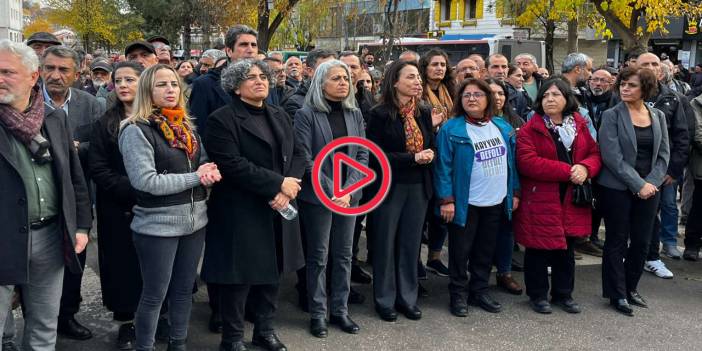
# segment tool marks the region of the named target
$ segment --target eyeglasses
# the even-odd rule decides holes
[[[472,93],[468,92],[467,93],[463,93],[462,96],[465,99],[470,99],[471,97],[477,99],[478,99],[482,98],[486,96],[486,94],[482,92],[476,92]]]

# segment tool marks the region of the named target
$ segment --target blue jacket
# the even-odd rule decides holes
[[[455,202],[455,215],[452,223],[465,227],[468,216],[470,181],[474,157],[474,148],[466,129],[466,123],[463,117],[455,117],[450,119],[442,126],[437,139],[437,150],[438,158],[434,164],[434,181],[435,193],[440,203]],[[508,146],[508,184],[507,195],[505,199],[505,212],[511,218],[514,194],[519,191],[519,179],[516,168],[515,162],[516,132],[506,121],[500,118],[493,118],[492,122],[497,126]],[[436,208],[437,214],[440,209]]]

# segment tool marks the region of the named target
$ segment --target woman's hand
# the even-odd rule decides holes
[[[649,183],[645,183],[645,184],[637,194],[641,199],[648,199],[655,195],[659,190],[658,189],[655,185]]]
[[[451,222],[453,220],[455,213],[455,204],[453,203],[448,203],[440,206],[440,215],[443,220],[447,223]]]
[[[425,150],[419,152],[414,155],[415,157],[415,162],[419,164],[427,164],[432,162],[434,157],[434,153],[433,150],[429,149],[425,149]]]
[[[292,177],[285,177],[281,186],[281,192],[291,199],[295,199],[298,193],[301,189],[300,185],[301,181],[300,179]]]
[[[351,195],[352,194],[348,194],[340,198],[332,197],[332,199],[331,200],[339,206],[342,207],[346,208],[350,207]]]
[[[519,208],[520,200],[520,198],[518,197],[513,197],[513,203],[512,210],[515,211]]]
[[[205,186],[210,186],[217,182],[221,180],[221,175],[215,163],[209,163],[201,164],[196,173],[200,179],[200,183]]]
[[[445,118],[445,113],[443,108],[439,107],[434,107],[432,110],[432,127],[436,127],[440,126],[443,122]]]
[[[582,184],[586,181],[588,177],[588,173],[587,168],[582,165],[578,164],[571,166],[571,168],[570,181],[573,183],[577,185],[581,185]]]
[[[278,211],[283,209],[286,208],[291,200],[292,199],[280,191],[269,203],[272,209]]]

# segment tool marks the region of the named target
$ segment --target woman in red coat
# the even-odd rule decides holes
[[[575,185],[582,185],[598,174],[601,167],[601,160],[597,144],[588,131],[585,119],[577,112],[578,106],[569,86],[564,80],[557,78],[546,81],[539,90],[535,104],[535,114],[525,126],[520,129],[517,139],[517,166],[522,187],[520,208],[514,213],[514,230],[517,241],[526,247],[524,264],[526,292],[533,310],[539,313],[551,313],[551,306],[547,299],[549,288],[547,267],[552,267],[551,284],[551,302],[559,306],[569,313],[579,313],[581,309],[571,296],[574,286],[574,264],[573,238],[589,236],[591,229],[591,206],[578,206],[573,203],[573,189]]]

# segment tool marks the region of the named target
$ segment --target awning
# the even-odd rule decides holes
[[[443,41],[446,40],[480,40],[486,38],[491,38],[495,36],[495,34],[445,34],[439,39]]]

